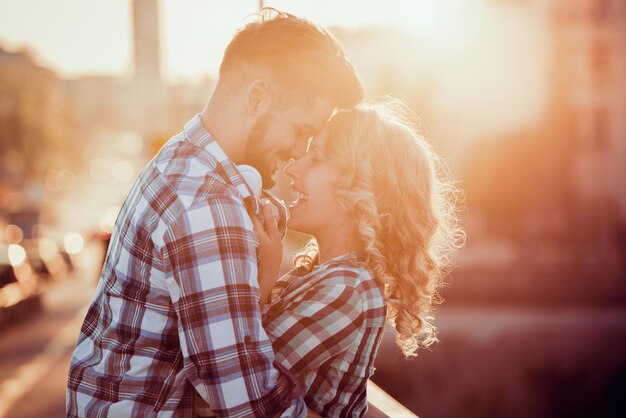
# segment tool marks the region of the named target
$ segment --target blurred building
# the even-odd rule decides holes
[[[141,126],[141,131],[145,137],[152,138],[166,134],[169,129],[169,89],[162,80],[161,59],[160,24],[158,0],[134,0],[132,4],[133,13],[134,75],[127,89],[128,97],[126,103],[131,106],[130,112]]]
[[[41,184],[54,177],[59,169],[73,169],[78,165],[69,156],[71,150],[76,148],[76,144],[72,143],[69,124],[70,115],[63,84],[53,72],[37,64],[27,52],[9,52],[0,48],[0,212],[17,210],[22,207],[39,204],[42,198]]]
[[[200,111],[199,102],[203,105],[208,98],[213,87],[213,80],[208,79],[199,84],[189,85],[168,85],[162,77],[159,9],[157,0],[134,0],[132,4],[134,53],[133,58],[133,68],[129,68],[129,75],[121,78],[85,77],[67,81],[73,94],[71,101],[74,107],[77,123],[85,130],[131,131],[139,133],[147,144],[146,150],[152,150],[152,142],[161,143],[182,128],[182,124],[196,112]]]
[[[596,243],[615,239],[614,233],[620,230],[622,235],[626,226],[626,128],[626,2],[619,0],[550,0],[548,11],[553,30],[553,67],[555,82],[560,84],[565,104],[571,113],[571,145],[574,149],[574,160],[571,173],[577,194],[577,223],[583,234],[582,239]],[[625,240],[623,235],[618,239]]]
[[[158,83],[161,79],[161,61],[159,12],[157,0],[133,0],[133,7],[134,48],[135,66],[135,79],[148,83]]]
[[[441,62],[434,59],[430,50],[412,35],[393,28],[369,28],[357,30],[331,28],[360,72],[370,98],[390,93],[399,95],[411,105],[425,127],[423,131],[450,164],[452,171],[467,195],[467,212],[463,214],[463,223],[469,235],[468,245],[459,258],[460,267],[453,274],[454,285],[445,291],[447,300],[517,301],[544,303],[610,303],[626,300],[626,287],[622,285],[626,267],[626,146],[626,2],[619,0],[485,0],[485,11],[494,12],[489,17],[503,19],[504,26],[511,16],[523,14],[527,29],[539,29],[539,46],[531,35],[514,47],[525,48],[542,47],[534,57],[539,61],[511,72],[508,83],[526,83],[523,70],[537,71],[542,94],[542,102],[532,102],[536,109],[535,116],[516,127],[488,132],[461,114],[474,111],[465,107],[459,108],[442,96],[448,87]],[[479,68],[498,79],[499,68],[490,62]],[[467,69],[461,67],[447,70],[462,76]],[[452,39],[453,48],[463,44],[461,39]],[[513,100],[509,111],[514,113],[518,104]],[[493,125],[499,125],[498,115],[493,115]],[[485,91],[485,103],[489,100],[490,91]],[[505,54],[500,60],[511,59],[511,54]],[[481,88],[495,88],[486,82]]]
[[[132,65],[123,77],[91,75],[70,79],[63,79],[41,65],[27,52],[10,52],[0,48],[0,222],[17,211],[46,209],[39,220],[47,225],[63,223],[63,218],[76,227],[81,224],[67,208],[62,208],[63,197],[72,194],[91,201],[84,217],[97,217],[99,212],[119,203],[139,170],[169,137],[181,130],[185,122],[202,109],[214,86],[214,80],[209,77],[192,84],[168,84],[162,79],[160,29],[158,0],[134,0],[132,4],[134,48]],[[101,189],[102,193],[89,197],[81,197],[91,188]]]
[[[487,0],[489,5],[514,11],[531,10],[536,19],[542,20],[545,28],[545,75],[548,99],[543,114],[535,123],[515,132],[505,133],[475,146],[472,154],[464,157],[472,166],[467,180],[470,198],[480,210],[474,212],[483,224],[491,224],[488,232],[527,242],[542,240],[561,241],[563,249],[571,244],[597,258],[626,249],[626,177],[623,170],[626,165],[626,34],[626,3],[619,0]]]

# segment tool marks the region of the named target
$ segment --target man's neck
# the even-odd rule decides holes
[[[241,144],[241,135],[239,132],[242,124],[232,120],[233,112],[229,110],[228,106],[218,106],[213,97],[209,101],[200,115],[201,122],[204,127],[211,135],[214,140],[218,143],[230,160],[237,164],[243,161],[245,144]]]

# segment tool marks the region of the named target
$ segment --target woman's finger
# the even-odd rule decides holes
[[[259,218],[255,215],[251,216],[251,217],[253,225],[253,229],[258,238],[260,233],[265,233],[264,227]]]
[[[263,205],[263,210],[264,222],[265,230],[272,236],[279,234],[278,228],[272,212],[271,203],[265,201]]]

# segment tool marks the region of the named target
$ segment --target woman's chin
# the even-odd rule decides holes
[[[299,228],[298,227],[297,223],[292,221],[291,214],[286,223],[286,227],[290,230],[294,231],[299,232],[297,228]]]
[[[307,228],[299,222],[296,220],[294,220],[290,217],[287,222],[286,226],[289,230],[301,233],[305,233],[306,234],[311,232],[307,232]]]

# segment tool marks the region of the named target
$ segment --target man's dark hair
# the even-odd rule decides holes
[[[363,89],[352,63],[346,58],[342,48],[334,36],[323,28],[305,19],[270,8],[264,8],[259,14],[260,20],[248,24],[236,33],[225,51],[220,68],[220,79],[227,83],[239,83],[254,75],[245,73],[259,69],[265,71],[290,94],[299,94],[309,99],[320,97],[329,98],[336,108],[347,108],[358,104],[363,96]]]

